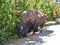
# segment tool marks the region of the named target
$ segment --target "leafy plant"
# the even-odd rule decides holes
[[[0,0],[0,42],[3,43],[5,41],[17,38],[19,37],[13,32],[13,28],[15,23],[16,22],[20,21],[22,14],[23,11],[29,9],[35,9],[40,11],[44,13],[46,17],[47,22],[48,21],[51,20],[51,16],[53,9],[55,5],[53,4],[54,3],[49,0],[44,1],[46,0],[15,0],[15,13],[16,14],[12,15],[12,9],[11,0]],[[60,16],[60,13],[58,13],[59,14]],[[0,45],[2,45],[1,43]],[[60,9],[60,8],[59,7],[59,9]]]

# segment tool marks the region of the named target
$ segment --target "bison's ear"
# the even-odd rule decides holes
[[[21,26],[21,30],[23,30],[23,26]]]

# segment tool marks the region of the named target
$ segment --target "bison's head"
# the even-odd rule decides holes
[[[27,34],[29,27],[28,29],[28,25],[27,27],[24,23],[21,22],[19,22],[15,24],[14,28],[14,32],[16,32],[19,37],[26,36],[26,32]]]

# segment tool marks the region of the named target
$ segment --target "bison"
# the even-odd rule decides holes
[[[16,23],[14,27],[14,31],[16,32],[19,37],[26,36],[28,36],[26,34],[31,32],[32,31],[33,31],[35,35],[35,32],[38,32],[38,26],[42,27],[40,28],[42,29],[44,25],[46,19],[45,15],[41,12],[37,10],[33,9],[29,9],[25,11],[22,13],[22,16],[21,21]],[[42,31],[41,29],[40,32]]]

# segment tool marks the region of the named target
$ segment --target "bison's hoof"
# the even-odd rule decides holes
[[[35,34],[39,34],[41,32],[37,31],[39,32],[35,32]]]
[[[29,36],[33,35],[33,32],[29,32],[31,33],[27,33],[27,36]]]
[[[42,30],[39,32],[42,33]]]

